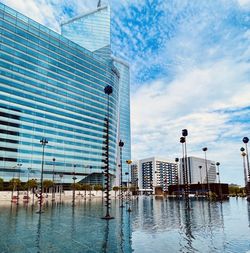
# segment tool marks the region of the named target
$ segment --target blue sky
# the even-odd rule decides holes
[[[112,10],[113,51],[118,53],[131,64],[131,99],[132,143],[133,159],[138,159],[150,156],[160,156],[172,160],[182,154],[179,140],[181,129],[185,128],[189,129],[188,146],[189,155],[203,157],[202,147],[208,146],[208,159],[220,161],[222,181],[243,184],[243,176],[242,161],[239,150],[242,145],[241,140],[243,136],[250,136],[250,0],[130,0],[109,0]],[[3,0],[2,2],[59,32],[59,22],[94,8],[98,1],[88,0]]]

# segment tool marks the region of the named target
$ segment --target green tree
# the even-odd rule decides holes
[[[48,189],[52,187],[53,187],[54,184],[52,180],[44,180],[43,183],[43,187],[45,188],[45,192],[48,193]]]
[[[115,192],[115,200],[116,198],[117,192],[119,189],[119,187],[118,186],[114,186],[113,189]]]
[[[0,190],[2,191],[4,188],[4,181],[1,177],[0,179]]]
[[[21,184],[21,180],[17,178],[13,178],[9,181],[9,185],[10,189],[14,190],[13,191],[17,189],[18,188],[20,188]]]
[[[102,191],[103,188],[102,185],[98,184],[96,185],[94,185],[94,189],[97,193],[97,191]]]

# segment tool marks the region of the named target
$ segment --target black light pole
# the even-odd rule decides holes
[[[27,202],[29,199],[29,176],[32,169],[33,168],[28,167],[30,168],[27,168],[28,172],[27,183]]]
[[[40,141],[40,142],[42,145],[42,158],[41,171],[40,186],[39,202],[39,208],[38,213],[42,213],[42,202],[43,186],[43,178],[44,162],[44,152],[46,144],[48,144],[48,140],[46,138],[42,138]]]
[[[179,175],[180,171],[179,164],[179,158],[175,158],[175,162],[177,163],[177,184],[178,194],[178,198],[179,200],[180,192],[180,186],[179,177],[180,179]]]
[[[61,173],[59,174],[60,178],[60,204],[62,200],[62,189],[63,187],[62,183],[63,173]]]
[[[244,177],[245,185],[245,189],[247,186],[247,176],[246,165],[245,156],[246,158],[246,154],[245,151],[244,153],[245,149],[244,147],[241,147],[240,151],[242,152],[241,155],[242,155],[243,163]]]
[[[20,196],[19,191],[19,187],[20,189],[19,182],[21,184],[20,176],[21,168],[22,164],[20,163],[17,164],[18,170],[18,177],[17,192],[17,202],[19,199],[19,194]]]
[[[189,168],[187,154],[187,143],[186,145],[187,141],[188,131],[187,129],[183,129],[182,131],[182,135],[185,139],[184,146],[185,162],[186,167],[185,170],[186,176],[186,180],[188,195],[189,193],[190,187],[189,185],[191,181]]]
[[[202,179],[202,175],[201,170],[202,172],[202,167],[200,164],[199,168],[200,174],[200,180],[201,186],[202,196],[203,194],[203,186]]]
[[[222,189],[220,179],[220,173],[219,168],[220,164],[218,161],[216,164],[217,168],[217,172],[219,187],[220,201],[222,204]]]
[[[108,85],[104,88],[105,95],[106,93],[107,95],[107,118],[105,119],[106,121],[106,144],[105,151],[106,149],[105,156],[105,165],[106,165],[104,170],[105,176],[105,187],[106,185],[105,194],[105,199],[106,211],[106,215],[101,219],[105,219],[107,220],[112,219],[115,217],[111,217],[110,214],[110,191],[110,184],[109,165],[109,119],[110,115],[109,110],[110,110],[109,105],[109,98],[113,91],[113,90],[112,86]]]
[[[53,183],[52,194],[52,201],[55,201],[55,181],[54,176],[55,178],[55,163],[56,159],[55,158],[51,159],[53,160],[53,170],[52,179]]]
[[[184,197],[183,194],[183,189],[182,192],[182,197],[186,198],[186,193],[187,195],[186,190],[186,171],[185,166],[186,168],[185,163],[185,156],[184,149],[185,137],[181,137],[180,140],[181,145],[182,143],[182,181],[184,188]]]
[[[247,145],[249,141],[249,138],[248,137],[244,137],[242,140],[245,145],[246,161],[247,165],[246,163],[247,171],[247,188],[246,186],[247,190],[247,201],[249,201],[250,203],[250,167],[249,160],[248,145]]]
[[[123,182],[123,177],[122,162],[122,149],[124,145],[124,141],[123,143],[121,139],[119,142],[120,152],[120,196],[119,194],[121,203],[120,207],[123,208],[124,206],[123,201],[124,203],[123,187],[122,180]]]
[[[76,166],[75,163],[73,167],[74,167],[73,175],[72,180],[73,178],[73,196],[72,205],[74,208],[75,204],[75,181],[77,178],[75,175],[75,170]]]
[[[211,197],[209,196],[210,194],[210,187],[208,177],[208,173],[207,162],[206,151],[208,150],[207,147],[205,147],[202,149],[204,152],[205,157],[205,161],[206,175],[207,183],[208,195],[208,199]]]

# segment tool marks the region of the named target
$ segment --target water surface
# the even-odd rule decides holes
[[[117,253],[121,252],[125,253],[179,252],[233,252],[237,253],[244,252],[250,252],[250,205],[243,199],[232,198],[222,204],[215,202],[199,201],[195,200],[191,202],[191,211],[185,210],[185,205],[183,201],[152,197],[141,197],[132,200],[132,213],[127,212],[127,207],[119,208],[119,201],[113,200],[111,214],[116,218],[109,221],[100,219],[104,213],[103,202],[99,199],[85,200],[78,200],[74,209],[70,202],[65,203],[45,204],[43,214],[37,214],[37,205],[26,205],[22,203],[18,205],[12,204],[0,205],[0,253],[36,252],[61,253],[81,252],[94,253],[104,252]]]

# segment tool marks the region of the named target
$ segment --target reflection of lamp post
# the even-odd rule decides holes
[[[55,175],[55,163],[56,159],[55,158],[51,159],[53,160],[53,170],[52,174],[53,172],[52,177],[53,184],[52,193],[52,201],[55,201],[55,181],[54,177]]]
[[[123,202],[124,198],[123,193],[123,185],[122,181],[123,179],[122,160],[122,149],[124,145],[124,141],[123,143],[121,139],[119,142],[120,152],[120,197],[121,203],[120,207],[122,208],[124,207]]]
[[[242,140],[244,144],[245,143],[246,162],[247,164],[246,163],[247,171],[247,188],[246,186],[247,190],[247,200],[250,201],[250,168],[249,161],[248,146],[249,139],[248,137],[244,137]]]
[[[43,186],[43,177],[44,161],[44,153],[45,147],[48,142],[46,138],[42,138],[40,141],[40,142],[42,145],[42,160],[41,171],[40,186],[41,187],[39,197],[39,208],[38,213],[42,213],[42,202]]]
[[[114,218],[110,216],[110,193],[110,184],[109,165],[109,119],[110,115],[109,110],[110,110],[109,105],[109,98],[113,91],[113,90],[112,86],[108,85],[104,88],[105,95],[106,93],[107,95],[107,118],[105,119],[106,123],[106,139],[105,144],[106,142],[105,153],[105,171],[104,169],[105,175],[105,181],[106,179],[105,186],[106,186],[105,195],[106,215],[102,218],[105,219],[112,219]]]
[[[220,179],[220,173],[219,169],[220,163],[218,162],[216,163],[217,169],[217,174],[218,178],[219,188],[220,200],[222,204],[222,189]]]
[[[206,175],[207,183],[208,197],[209,198],[210,191],[210,187],[208,177],[208,173],[207,162],[206,151],[208,150],[207,147],[205,147],[202,149],[204,152],[205,157],[205,161]]]

